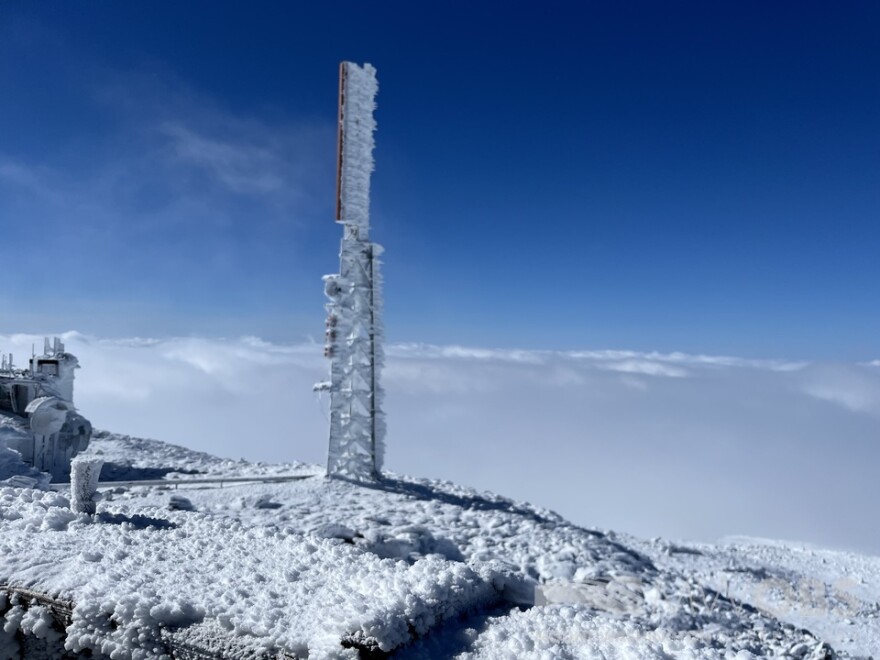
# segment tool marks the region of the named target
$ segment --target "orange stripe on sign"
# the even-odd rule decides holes
[[[337,165],[336,188],[336,221],[342,221],[342,202],[341,198],[343,157],[344,132],[343,123],[345,96],[346,68],[346,62],[341,62],[339,73],[339,94],[338,117],[337,148]]]

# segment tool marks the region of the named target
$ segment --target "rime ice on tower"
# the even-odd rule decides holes
[[[384,428],[384,416],[381,410],[382,394],[379,375],[383,362],[383,344],[381,284],[379,256],[383,248],[369,241],[369,190],[373,159],[375,121],[373,115],[377,85],[375,68],[366,63],[363,67],[344,61],[340,68],[340,83],[337,200],[336,220],[344,226],[340,250],[340,269],[339,274],[324,276],[325,292],[331,302],[325,306],[328,310],[325,354],[331,359],[330,390],[330,425],[327,475],[363,480],[378,478],[382,467]]]

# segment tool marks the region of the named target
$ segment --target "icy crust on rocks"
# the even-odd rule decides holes
[[[5,617],[0,618],[0,658],[19,658],[22,653],[15,635],[17,631],[34,639],[44,641],[48,647],[60,648],[63,634],[55,628],[55,619],[47,607],[35,604],[24,607],[19,597],[14,596],[9,600],[4,592],[0,597],[0,611],[6,611]]]
[[[780,619],[810,630],[828,643],[838,652],[854,658],[880,657],[880,558],[848,552],[816,548],[806,545],[733,536],[716,544],[676,543],[661,539],[646,541],[632,538],[632,543],[651,556],[658,566],[680,572]]]
[[[779,655],[800,647],[822,659],[826,649],[818,639],[752,609],[747,609],[675,570],[659,571],[649,559],[616,540],[613,534],[572,526],[554,513],[448,483],[390,477],[381,483],[369,488],[342,481],[317,479],[297,483],[254,485],[245,495],[232,489],[221,491],[186,491],[196,509],[218,516],[228,516],[257,525],[276,525],[299,533],[341,539],[383,557],[397,557],[412,562],[433,552],[474,565],[493,565],[498,576],[503,566],[509,573],[496,583],[508,603],[529,604],[534,597],[534,589],[573,588],[579,604],[573,609],[591,614],[574,618],[560,642],[577,649],[580,639],[605,624],[618,631],[621,617],[644,631],[662,631],[645,638],[660,649],[660,640],[691,640],[704,658],[733,657],[740,651]],[[496,656],[488,655],[496,639],[490,629],[506,625],[506,615],[480,623],[468,622],[477,634],[487,634],[480,657],[539,657],[501,645]],[[159,507],[172,494],[141,491],[113,495],[114,499],[135,500]],[[444,632],[430,632],[426,642],[445,637]],[[423,657],[453,657],[445,653]],[[523,630],[520,639],[533,634]],[[550,625],[552,618],[538,620]],[[589,654],[575,657],[601,657]]]
[[[70,512],[62,495],[23,489],[0,488],[0,519],[4,524],[0,543],[0,583],[74,602],[72,621],[66,632],[65,647],[71,651],[94,650],[111,657],[152,658],[162,654],[161,629],[185,627],[211,618],[230,635],[245,639],[253,652],[282,650],[313,658],[346,656],[344,645],[388,651],[424,634],[443,620],[497,601],[492,571],[479,571],[434,555],[413,563],[385,559],[335,539],[323,539],[276,528],[247,526],[233,520],[192,513],[177,513],[149,508],[102,507],[96,518]],[[16,613],[10,609],[4,623],[9,626]]]
[[[388,475],[374,485],[360,485],[342,480],[310,479],[293,483],[251,484],[246,488],[198,489],[119,488],[105,493],[103,505],[158,510],[167,509],[174,498],[185,496],[192,508],[214,518],[226,518],[257,528],[279,529],[286,534],[331,539],[383,558],[394,558],[416,566],[426,556],[441,555],[451,561],[465,563],[488,577],[508,604],[503,615],[466,620],[461,625],[473,631],[473,641],[484,635],[482,658],[496,645],[493,628],[507,625],[508,610],[534,601],[535,589],[573,591],[578,603],[572,610],[587,613],[571,620],[572,641],[607,623],[614,632],[622,619],[655,636],[646,638],[652,645],[691,639],[704,657],[733,657],[742,650],[759,655],[780,655],[801,647],[821,659],[827,650],[811,635],[724,597],[698,577],[656,565],[644,549],[613,533],[575,527],[551,511],[446,482]],[[540,625],[542,607],[535,607],[526,619],[515,619],[525,625]],[[426,636],[425,642],[447,635],[435,630]],[[249,469],[246,463],[238,465],[243,472]],[[131,445],[130,456],[139,451]]]
[[[15,488],[0,489],[0,585],[22,587],[75,603],[64,643],[71,652],[88,647],[111,657],[158,657],[169,640],[238,658],[285,653],[311,657],[357,657],[356,648],[390,651],[403,657],[518,658],[680,657],[713,658],[787,657],[816,660],[838,656],[812,635],[723,594],[707,571],[672,565],[654,544],[572,525],[550,511],[448,483],[391,476],[371,485],[317,478],[294,482],[225,487],[119,486],[104,490],[96,518],[70,512],[63,494]],[[95,441],[90,451],[125,454],[133,465],[148,465],[160,456],[166,470],[203,469],[220,459],[108,433]],[[28,603],[0,603],[0,629],[21,630]],[[230,476],[248,476],[260,467],[234,462],[223,469]],[[537,599],[541,603],[561,594],[562,600],[521,610]]]
[[[403,660],[416,660],[420,658],[455,658],[459,660],[543,659],[564,660],[671,660],[755,660],[760,657],[747,650],[736,651],[719,649],[685,632],[647,627],[638,621],[604,618],[583,607],[564,605],[551,605],[524,611],[516,611],[488,617],[483,621],[469,620],[478,627],[447,626],[443,635],[433,635],[412,645],[395,656]]]

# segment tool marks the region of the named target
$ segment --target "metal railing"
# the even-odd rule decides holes
[[[216,477],[189,479],[177,479],[106,481],[99,482],[98,489],[122,487],[153,486],[164,486],[177,488],[179,486],[195,486],[211,484],[218,484],[222,488],[224,484],[265,483],[278,483],[289,482],[325,476],[321,473],[310,473],[311,474],[265,476],[265,475],[246,477]],[[66,490],[70,488],[70,482],[50,483],[49,488],[56,491]]]

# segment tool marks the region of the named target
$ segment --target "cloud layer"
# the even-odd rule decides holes
[[[544,505],[583,525],[617,529],[642,535],[711,540],[730,533],[785,538],[880,552],[880,531],[866,522],[866,514],[880,498],[880,368],[875,364],[794,363],[672,353],[513,351],[408,344],[390,347],[385,375],[389,429],[387,463],[390,470],[453,480]],[[166,440],[224,456],[266,461],[303,460],[323,464],[327,433],[326,404],[310,391],[313,383],[325,379],[328,366],[316,344],[278,345],[251,338],[232,339],[104,340],[69,332],[64,339],[83,364],[76,385],[76,404],[100,428]],[[14,351],[21,364],[40,337],[0,335],[0,350]]]

